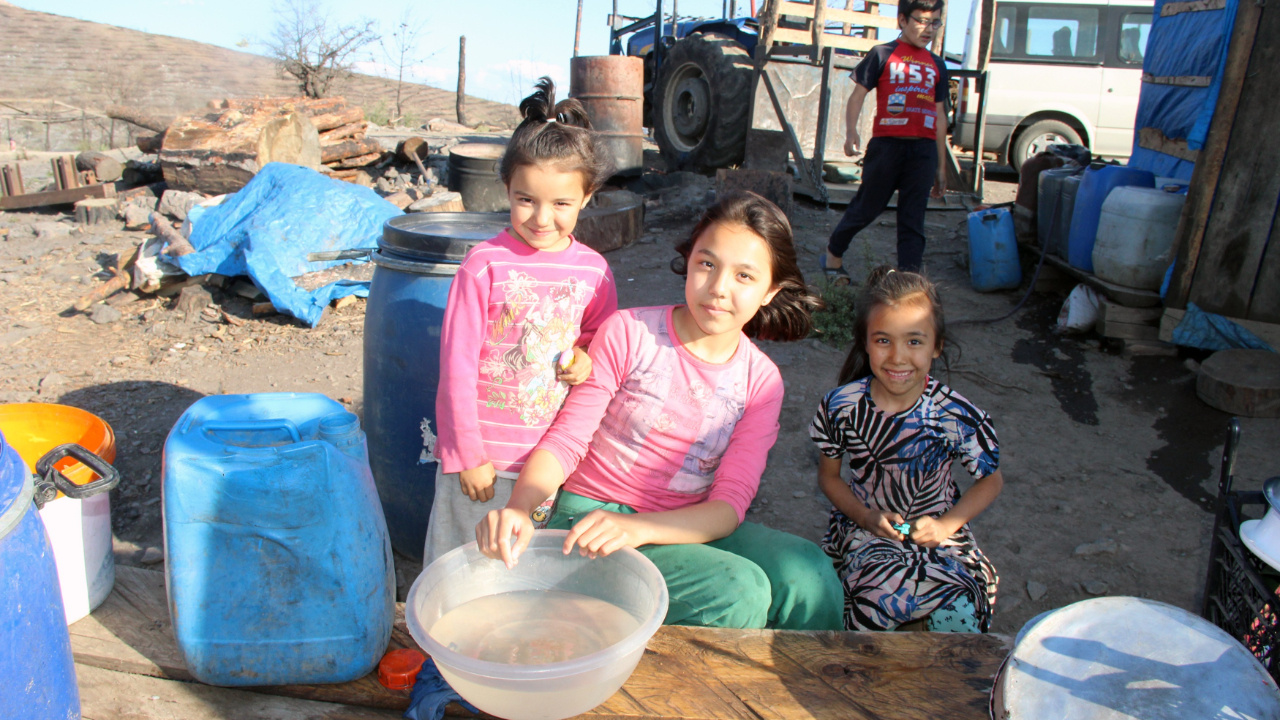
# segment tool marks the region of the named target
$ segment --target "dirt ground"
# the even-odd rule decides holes
[[[1194,396],[1195,367],[1202,354],[1130,357],[1104,345],[1096,335],[1059,336],[1053,330],[1063,293],[1034,294],[1011,319],[989,324],[960,323],[1008,314],[1025,290],[980,295],[969,288],[965,212],[941,211],[927,217],[926,271],[943,286],[944,304],[953,337],[950,372],[940,377],[993,416],[1001,444],[1006,490],[974,525],[975,535],[1000,572],[1000,589],[993,631],[1011,633],[1042,611],[1095,595],[1132,595],[1152,598],[1197,611],[1205,572],[1213,503],[1227,416],[1204,405]],[[85,408],[104,418],[116,430],[123,481],[111,498],[117,563],[161,568],[161,447],[174,420],[195,400],[207,394],[299,391],[324,393],[361,411],[364,302],[332,311],[320,327],[309,330],[282,316],[253,318],[247,300],[213,289],[213,302],[246,322],[239,326],[185,318],[170,307],[174,299],[121,293],[94,316],[68,311],[73,300],[102,281],[110,258],[136,245],[145,235],[106,225],[80,230],[66,213],[0,213],[0,361],[8,370],[0,379],[0,402],[59,402]],[[845,351],[811,339],[793,343],[761,343],[783,372],[787,388],[780,435],[749,519],[815,540],[823,533],[829,506],[816,487],[817,454],[806,431],[821,395],[832,387]],[[637,243],[606,255],[617,276],[621,307],[681,302],[682,281],[668,269],[673,245],[685,236],[708,198],[710,183],[650,194],[645,234]],[[1236,487],[1255,488],[1280,469],[1280,420],[1244,419]],[[816,262],[839,212],[798,198],[794,223],[802,268],[817,282]],[[856,281],[875,263],[893,261],[895,226],[890,213],[856,240],[845,260]],[[1011,175],[989,184],[988,202],[1012,199]],[[417,564],[397,558],[402,592],[417,574]],[[23,167],[30,183],[48,163],[37,158]]]

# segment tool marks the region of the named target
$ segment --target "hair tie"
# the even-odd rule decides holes
[[[887,271],[886,275],[894,272],[897,270],[892,268]]]

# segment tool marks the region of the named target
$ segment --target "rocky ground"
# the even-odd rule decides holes
[[[1060,336],[1053,331],[1063,293],[1033,294],[1012,318],[996,323],[963,322],[1004,316],[1025,292],[977,294],[968,287],[965,212],[943,211],[928,215],[927,272],[940,283],[954,344],[944,380],[994,416],[1001,443],[1006,489],[990,510],[974,523],[975,534],[1000,571],[1000,595],[993,630],[1010,634],[1037,613],[1094,595],[1137,595],[1199,610],[1226,416],[1199,402],[1194,393],[1195,367],[1203,355],[1129,356],[1091,336]],[[104,280],[111,259],[135,246],[145,235],[115,226],[78,227],[66,213],[0,213],[0,361],[8,371],[0,379],[0,402],[56,402],[86,408],[114,427],[123,481],[111,498],[117,563],[162,566],[161,451],[169,427],[189,404],[206,394],[293,391],[322,392],[361,412],[364,301],[331,311],[320,327],[310,330],[283,316],[253,317],[249,299],[212,287],[210,302],[241,323],[233,325],[216,313],[180,312],[171,298],[124,292],[84,314],[68,310],[75,299]],[[783,372],[787,388],[780,436],[749,519],[817,540],[825,528],[829,505],[815,487],[817,455],[806,430],[821,395],[831,387],[845,351],[813,338],[795,343],[761,343]],[[621,307],[681,302],[682,281],[668,269],[673,247],[691,228],[711,189],[710,181],[649,194],[645,235],[636,243],[606,255],[617,276]],[[1244,419],[1236,487],[1255,488],[1280,469],[1280,420]],[[818,282],[816,262],[839,212],[799,199],[793,220],[802,266]],[[845,259],[856,282],[875,263],[893,259],[894,219],[890,213],[860,237]],[[402,593],[420,568],[398,557]],[[991,184],[988,200],[1011,200],[1010,184]],[[32,162],[28,182],[48,162]]]

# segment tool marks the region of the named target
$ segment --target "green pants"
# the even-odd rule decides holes
[[[843,630],[843,590],[831,562],[817,545],[800,537],[745,521],[730,536],[704,544],[648,545],[637,548],[658,567],[668,586],[669,608],[664,624],[751,629]],[[568,529],[583,516],[596,509],[625,514],[637,512],[630,507],[614,503],[604,503],[561,490],[547,529]]]

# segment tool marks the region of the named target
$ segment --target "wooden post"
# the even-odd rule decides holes
[[[581,26],[583,11],[583,0],[578,0],[576,20],[575,31],[575,36],[573,52],[573,57],[578,57],[579,53]]]
[[[864,11],[871,14],[878,14],[879,2],[866,2],[864,5]],[[872,27],[867,27],[865,30],[865,37],[869,39],[878,39],[878,28]]]
[[[980,24],[977,71],[986,71],[990,56],[993,38],[993,30],[995,15],[995,0],[981,0],[982,4],[980,16]]]
[[[810,58],[812,62],[817,63],[821,61],[822,53],[825,43],[826,12],[827,8],[826,0],[814,0],[814,16],[812,20],[812,45],[810,49]]]
[[[456,114],[458,123],[464,125],[469,125],[466,118],[465,97],[465,35],[460,36],[459,49],[458,74],[456,104]]]
[[[934,37],[931,48],[932,52],[941,57],[944,52],[944,42],[946,30],[946,22],[948,15],[948,7],[945,3],[942,8],[941,19],[942,23]]]
[[[1263,9],[1254,2],[1239,3],[1225,63],[1221,87],[1207,136],[1192,173],[1187,197],[1175,235],[1176,260],[1165,302],[1168,308],[1182,309],[1186,306],[1214,199],[1222,173],[1224,160]]]

